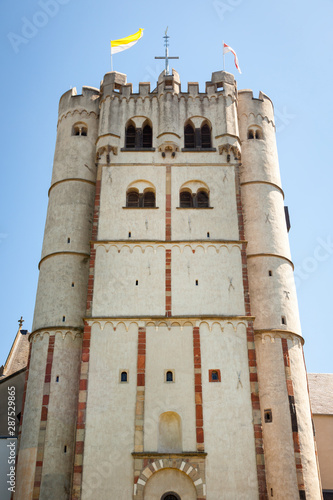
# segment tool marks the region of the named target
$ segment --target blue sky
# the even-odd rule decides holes
[[[234,68],[232,54],[226,55],[226,70],[235,73],[239,89],[252,88],[256,97],[260,89],[270,96],[275,106],[279,157],[282,180],[291,219],[290,243],[295,269],[307,367],[309,372],[332,372],[333,336],[328,314],[332,306],[333,240],[330,146],[332,142],[331,114],[333,11],[333,0],[302,1],[226,0],[190,0],[161,2],[149,0],[113,2],[80,0],[3,0],[0,24],[0,38],[3,69],[1,79],[2,111],[1,128],[2,154],[0,207],[1,307],[0,365],[4,363],[16,332],[20,315],[24,317],[26,330],[31,328],[38,274],[37,266],[40,257],[52,169],[59,97],[74,85],[80,93],[83,84],[98,87],[105,73],[110,71],[110,39],[125,37],[144,27],[144,36],[134,48],[114,56],[114,70],[125,73],[136,91],[140,81],[151,81],[153,89],[164,62],[153,58],[163,55],[163,33],[169,25],[170,54],[181,57],[172,64],[178,72],[185,90],[189,81],[198,81],[202,92],[212,72],[222,69],[222,39],[236,50],[242,71],[240,76]]]

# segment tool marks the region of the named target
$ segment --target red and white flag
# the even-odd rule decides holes
[[[229,52],[232,52],[234,56],[235,65],[241,75],[241,71],[239,65],[238,58],[235,51],[229,46],[225,43],[223,43],[223,54],[225,54]]]

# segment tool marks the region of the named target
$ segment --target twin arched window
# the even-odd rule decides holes
[[[88,128],[86,124],[79,122],[75,124],[74,123],[72,130],[72,135],[77,136],[87,136],[88,130]]]
[[[125,148],[130,149],[152,149],[152,128],[149,123],[145,123],[142,128],[136,128],[133,122],[129,122],[126,128],[125,135]]]
[[[209,208],[209,193],[202,189],[199,189],[195,194],[188,190],[184,190],[180,192],[180,208]]]
[[[261,128],[257,126],[253,126],[248,129],[248,139],[263,139],[263,133]]]
[[[187,124],[184,129],[184,147],[187,149],[207,149],[212,147],[211,138],[211,130],[208,124],[204,121],[200,129],[195,129],[191,122]]]
[[[126,203],[126,207],[139,208],[139,207],[148,208],[154,208],[156,205],[155,194],[153,191],[149,191],[145,190],[143,193],[139,193],[139,191],[135,189],[127,191]]]

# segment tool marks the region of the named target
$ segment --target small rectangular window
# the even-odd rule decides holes
[[[67,453],[67,445],[65,445],[64,448],[64,453]]]
[[[265,409],[264,412],[264,419],[265,423],[271,423],[272,421],[272,410],[270,409]]]
[[[221,382],[221,373],[219,369],[211,369],[213,370],[209,370],[209,382]]]
[[[287,324],[286,319],[285,315],[284,317],[283,315],[281,318],[281,322],[284,326],[285,325]]]
[[[129,238],[131,238],[131,232],[129,232],[128,235]]]
[[[196,280],[195,283],[196,286],[198,286],[198,280]]]
[[[67,242],[69,245],[70,242],[70,238],[68,237]]]
[[[207,238],[210,238],[210,234],[211,233],[207,232]]]
[[[59,376],[56,376],[56,382],[59,382]]]
[[[65,322],[65,318],[66,319],[64,315],[62,318],[62,322]]]
[[[269,269],[268,274],[271,278],[272,274],[272,271],[270,270]]]
[[[136,286],[138,286],[138,280],[136,280]]]

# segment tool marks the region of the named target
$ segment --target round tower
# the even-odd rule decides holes
[[[82,342],[83,319],[85,315],[88,284],[90,245],[96,178],[95,159],[99,112],[99,90],[83,86],[82,95],[77,95],[75,88],[67,92],[60,98],[57,137],[41,260],[39,266],[40,270],[32,332],[30,336],[31,352],[29,375],[27,384],[18,465],[18,477],[16,498],[61,500],[69,498],[74,451],[74,436]]]
[[[247,242],[247,263],[252,314],[255,318],[255,339],[258,368],[260,403],[261,407],[268,492],[270,496],[278,499],[293,498],[321,499],[321,494],[312,426],[306,375],[303,354],[301,331],[293,272],[284,209],[284,195],[281,185],[276,144],[273,105],[269,98],[261,92],[258,99],[253,98],[252,91],[244,90],[238,93],[238,109],[239,129],[242,152],[242,163],[240,175],[245,234]]]

